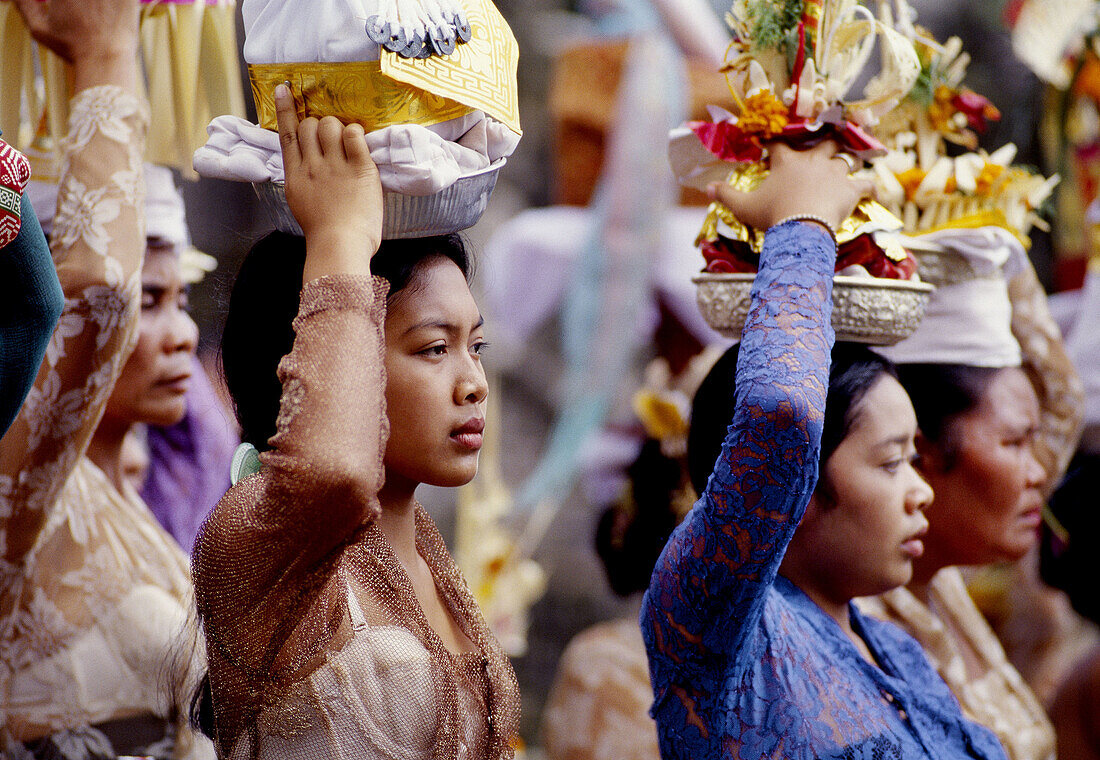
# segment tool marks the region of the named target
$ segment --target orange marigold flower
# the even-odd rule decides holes
[[[788,109],[771,90],[762,89],[745,99],[743,112],[738,119],[737,126],[745,133],[758,133],[765,139],[780,133],[789,122]]]
[[[997,164],[990,163],[986,163],[976,179],[976,193],[980,195],[989,195],[997,181],[1005,171],[1005,167]]]
[[[908,199],[912,200],[917,189],[926,176],[926,172],[916,167],[914,167],[896,175],[899,182],[902,186]]]

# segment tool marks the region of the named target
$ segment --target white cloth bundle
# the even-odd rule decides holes
[[[242,0],[241,7],[245,33],[244,58],[248,64],[319,62],[345,62],[379,60],[379,46],[368,37],[364,28],[366,19],[376,12],[374,0]]]
[[[369,132],[366,139],[372,156],[379,169],[384,191],[416,196],[430,195],[514,152],[520,136],[479,110],[462,117],[427,126],[406,123]],[[378,12],[378,0],[244,0],[241,4],[245,30],[244,57],[249,64],[337,63],[379,60],[380,49],[365,32],[365,21]],[[215,118],[208,127],[209,142],[194,154],[194,168],[200,175],[226,180],[259,182],[284,180],[278,135],[238,118],[223,116]]]
[[[477,110],[464,116],[426,127],[414,124],[397,125],[368,133],[366,139],[372,157],[379,169],[382,185],[385,190],[406,195],[429,195],[449,186],[461,177],[483,169],[513,152],[520,138],[508,128]],[[283,181],[284,177],[278,134],[233,116],[222,116],[214,119],[208,128],[209,142],[195,153],[194,168],[200,175],[221,179],[252,182]]]
[[[1000,367],[1019,366],[1022,360],[1021,349],[1011,331],[1011,304],[1008,293],[1008,281],[1019,272],[1026,259],[1026,253],[1018,238],[999,226],[973,229],[951,229],[911,238],[902,238],[903,244],[913,250],[919,259],[921,250],[933,250],[951,253],[965,260],[977,276],[960,282],[938,285],[929,300],[924,317],[916,331],[908,338],[893,346],[875,348],[880,353],[898,364],[920,363],[957,364],[981,367]]]

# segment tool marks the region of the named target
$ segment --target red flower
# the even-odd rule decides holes
[[[970,128],[984,133],[988,127],[988,121],[998,121],[1001,115],[999,111],[987,98],[969,90],[962,90],[952,98],[951,103],[957,111],[965,115]]]

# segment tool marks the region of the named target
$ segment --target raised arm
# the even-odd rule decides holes
[[[142,212],[142,162],[148,118],[146,105],[135,96],[138,0],[16,0],[34,38],[71,62],[74,90],[68,134],[62,145],[63,157],[57,211],[54,224],[52,254],[65,299],[65,307],[34,386],[12,428],[0,443],[0,507],[4,570],[17,573],[44,526],[58,494],[92,437],[114,383],[133,345],[140,298],[140,271],[145,244]],[[5,595],[4,608],[13,600]]]
[[[64,308],[64,298],[43,232],[28,198],[24,194],[21,204],[21,223],[18,236],[12,243],[0,250],[0,397],[0,437],[9,428],[35,381],[49,341]]]
[[[678,698],[689,713],[695,698],[689,692],[704,671],[712,672],[729,656],[737,657],[747,636],[759,622],[765,594],[775,578],[782,556],[802,516],[815,484],[833,335],[830,322],[835,245],[826,228],[811,221],[791,221],[769,226],[791,215],[814,214],[836,225],[846,217],[864,188],[845,178],[846,164],[830,158],[835,150],[829,142],[801,155],[780,146],[772,152],[771,182],[747,197],[729,192],[719,197],[743,219],[756,226],[768,229],[742,340],[736,375],[736,412],[705,493],[664,548],[644,601],[641,620],[657,702]]]
[[[384,365],[385,281],[370,276],[370,261],[381,240],[381,185],[359,125],[344,127],[335,118],[297,120],[289,93],[280,85],[276,95],[284,154],[287,200],[305,234],[307,254],[293,349],[280,363],[278,373],[283,388],[276,432],[261,459],[261,471],[232,488],[207,524],[197,550],[195,581],[208,635],[221,636],[220,625],[255,614],[255,625],[273,630],[270,637],[251,637],[277,649],[286,638],[272,629],[293,618],[292,606],[307,602],[299,595],[304,581],[377,512],[377,493],[383,482],[382,458],[387,434]],[[268,668],[273,651],[235,652],[233,656]],[[235,589],[231,600],[217,594],[226,588]]]

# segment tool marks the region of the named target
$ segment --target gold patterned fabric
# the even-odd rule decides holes
[[[406,759],[510,758],[518,724],[519,694],[512,668],[488,628],[436,528],[423,510],[417,509],[417,549],[431,571],[442,600],[477,651],[460,654],[450,652],[429,625],[409,579],[376,523],[388,426],[384,400],[383,329],[387,284],[379,278],[339,276],[314,279],[303,287],[293,350],[280,363],[283,398],[271,450],[261,455],[262,470],[236,484],[216,507],[197,542],[193,563],[197,600],[206,634],[219,749],[226,757],[296,759],[381,757]]]
[[[460,103],[433,94],[382,75],[380,61],[357,62],[284,63],[250,64],[248,69],[259,125],[267,129],[278,131],[273,90],[279,83],[289,83],[300,118],[334,116],[346,124],[360,123],[367,132],[405,123],[431,125],[470,114],[473,109]]]
[[[1055,737],[1052,725],[1038,700],[1009,662],[999,641],[971,598],[958,568],[948,567],[936,574],[929,585],[929,600],[927,605],[903,586],[875,598],[858,600],[861,611],[899,625],[920,643],[931,662],[959,701],[967,717],[991,729],[1001,742],[1010,760],[1052,760],[1055,756]]]
[[[83,90],[72,100],[51,249],[65,296],[65,308],[32,391],[12,428],[0,442],[0,745],[32,741],[57,732],[144,715],[170,722],[198,674],[203,654],[187,631],[192,601],[186,557],[132,489],[117,490],[85,454],[113,387],[136,339],[140,299],[140,271],[144,254],[142,160],[148,117],[147,105],[121,88],[106,86]],[[210,742],[196,740],[181,719],[175,757],[212,757]]]
[[[629,618],[598,624],[582,632],[571,641],[560,659],[556,676],[543,716],[542,733],[548,760],[660,760],[656,723],[647,713],[654,699],[645,649],[635,614]]]

